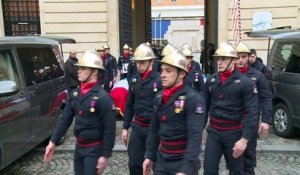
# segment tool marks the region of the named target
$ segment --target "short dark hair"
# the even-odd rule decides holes
[[[252,48],[251,50],[250,48],[250,53],[253,54],[257,55],[256,50]]]

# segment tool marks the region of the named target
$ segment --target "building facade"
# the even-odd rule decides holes
[[[126,43],[134,47],[140,43],[145,42],[151,38],[151,4],[150,0],[90,0],[88,1],[82,0],[1,0],[0,9],[0,23],[0,36],[24,35],[33,34],[41,34],[65,36],[75,38],[77,45],[66,45],[64,51],[65,58],[71,49],[77,50],[80,56],[85,50],[98,48],[107,43],[109,44],[113,55],[118,56],[122,45]],[[138,27],[141,32],[136,32]]]
[[[229,41],[236,44],[240,40],[242,40],[248,44],[250,48],[255,48],[259,57],[263,59],[264,63],[266,63],[267,59],[268,39],[256,39],[247,37],[246,32],[257,30],[272,28],[276,28],[285,26],[289,26],[292,28],[300,28],[300,1],[292,0],[275,0],[273,1],[265,0],[205,0],[207,13],[206,22],[208,23],[206,29],[207,30],[206,35],[208,42],[213,42],[219,44],[224,41]]]
[[[201,40],[205,39],[204,38],[204,0],[152,0],[152,38],[153,42],[157,43],[161,43],[165,41],[169,42],[178,47],[180,47],[185,43],[189,43],[193,48],[194,52],[199,52]]]

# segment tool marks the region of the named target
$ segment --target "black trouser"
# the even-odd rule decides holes
[[[204,161],[204,175],[218,175],[219,173],[219,165],[222,154],[224,155],[229,171],[229,175],[242,175],[243,173],[243,155],[238,158],[235,158],[231,155],[233,154],[233,150],[232,150],[236,142],[240,139],[242,134],[242,130],[221,131],[214,129],[209,126],[207,130],[208,135],[207,138],[205,150]]]
[[[161,153],[158,153],[157,162],[155,163],[154,170],[154,175],[174,175],[179,172],[180,172],[181,166],[182,168],[182,163],[183,159],[171,160],[166,160],[162,157]],[[188,174],[186,175],[198,175],[198,172],[200,168],[200,160],[196,161],[196,162],[194,166],[194,169],[190,169],[189,172],[185,172]]]
[[[74,163],[75,175],[96,175],[97,170],[96,168],[99,157],[101,157],[102,151],[102,145],[98,145],[90,147],[82,147],[77,144],[76,143],[75,154]]]
[[[248,142],[246,149],[244,153],[244,175],[255,175],[255,171],[254,170],[256,166],[256,155],[257,139],[258,135],[256,133]]]
[[[143,169],[142,165],[144,160],[144,156],[146,148],[146,143],[148,132],[148,127],[146,127],[136,126],[132,128],[132,133],[131,131],[128,147],[128,152],[129,160],[128,164],[130,173],[130,175],[143,175]]]

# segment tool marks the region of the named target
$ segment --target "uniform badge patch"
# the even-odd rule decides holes
[[[184,100],[185,98],[185,96],[179,96],[179,97],[180,100]]]
[[[90,112],[93,113],[95,112],[96,101],[95,100],[91,100],[93,101],[90,101]]]
[[[211,82],[215,82],[215,78],[213,78],[212,77]]]
[[[157,83],[155,83],[157,82],[153,83],[153,91],[156,92],[158,91],[157,87]]]
[[[258,92],[257,88],[256,87],[253,89],[253,93],[257,94]]]
[[[75,96],[75,98],[78,94],[78,92],[76,90],[74,93],[73,91],[73,96]]]
[[[242,81],[240,80],[235,80],[235,83],[240,83]]]
[[[196,113],[199,113],[200,114],[204,112],[203,109],[200,104],[198,105],[197,105],[196,109]]]
[[[132,81],[134,83],[136,83],[136,78],[133,78]]]
[[[250,78],[254,81],[258,80],[255,78],[257,77],[255,77]]]
[[[195,81],[198,82],[199,80],[198,81],[199,73],[195,73]]]
[[[100,98],[96,96],[93,97],[94,100],[98,100]]]
[[[181,101],[175,101],[174,104],[175,104],[175,108],[174,112],[176,113],[180,113],[181,110],[180,109]]]

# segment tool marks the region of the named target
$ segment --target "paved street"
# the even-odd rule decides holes
[[[271,134],[268,139],[259,140],[257,157],[258,161],[258,165],[256,171],[258,175],[300,175],[300,138],[288,139],[283,139]],[[50,164],[46,165],[42,162],[43,158],[44,148],[45,146],[41,145],[5,169],[0,174],[7,175],[64,175],[73,174],[73,165],[74,139],[71,135],[71,132],[68,132],[67,140],[64,145],[58,146],[54,159]],[[119,136],[116,141],[116,145],[114,153],[109,162],[109,166],[106,170],[106,175],[128,175],[127,166],[127,155],[125,151],[126,148],[121,144]],[[222,159],[220,169],[220,174],[225,175],[229,173],[225,168],[225,163]],[[120,123],[118,123],[118,135],[120,132]],[[203,154],[201,154],[201,159],[203,159]],[[200,174],[202,174],[202,170],[200,170]]]

